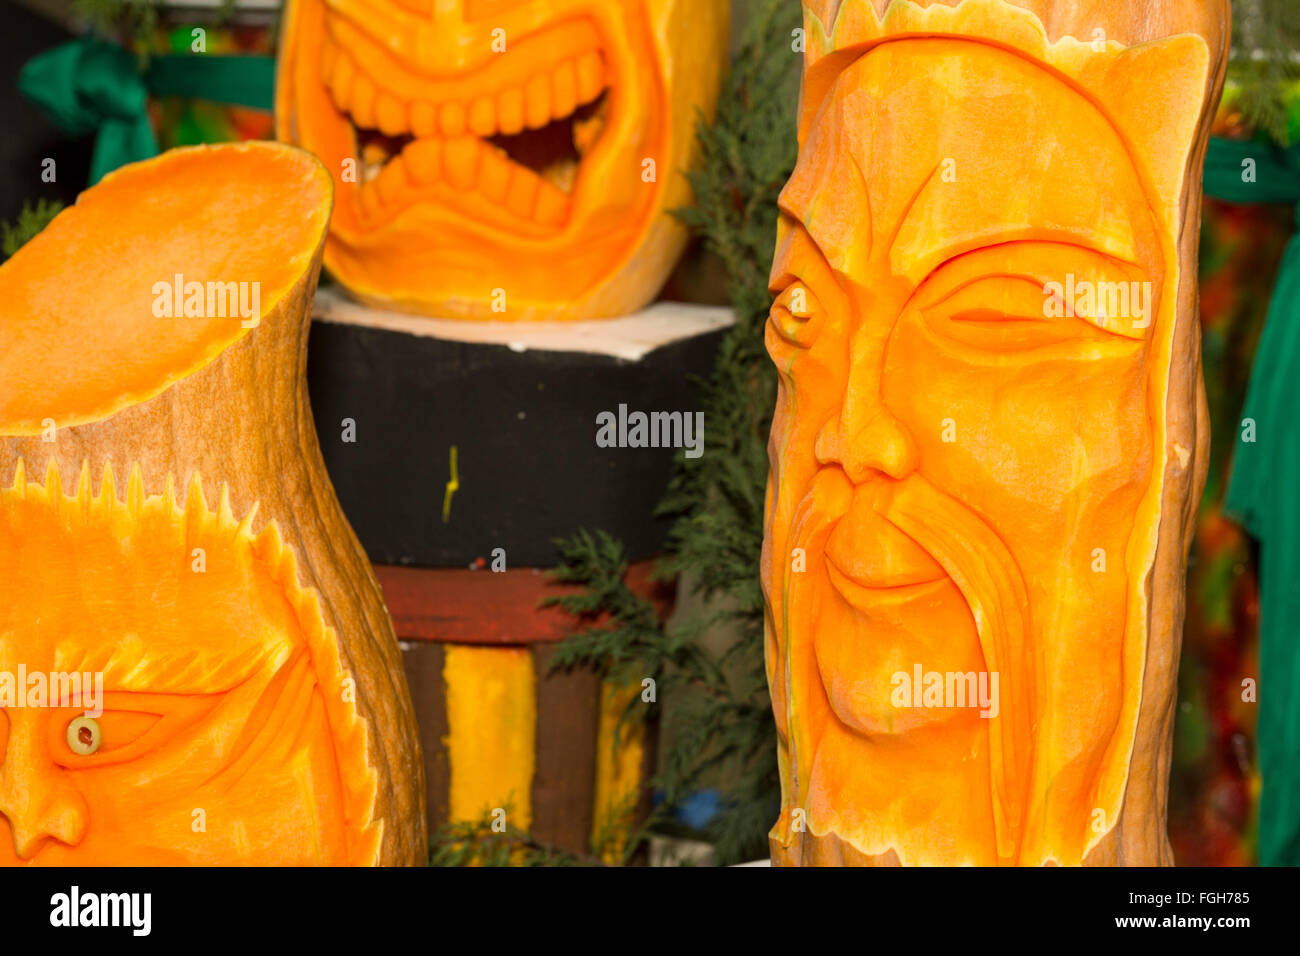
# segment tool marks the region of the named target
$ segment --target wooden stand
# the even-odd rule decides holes
[[[627,318],[583,323],[478,323],[420,318],[362,307],[324,288],[317,293],[308,369],[312,406],[325,460],[346,514],[374,563],[462,568],[502,547],[509,567],[553,567],[559,558],[552,539],[601,527],[624,542],[633,561],[659,552],[668,523],[651,515],[666,488],[676,450],[661,448],[601,448],[596,444],[597,414],[624,406],[645,411],[697,411],[695,378],[707,375],[731,312],[726,309],[663,303]],[[456,488],[447,500],[454,459]]]
[[[539,609],[542,598],[563,592],[545,572],[559,562],[553,539],[584,529],[604,529],[624,542],[633,561],[628,583],[666,614],[672,606],[673,589],[650,585],[650,558],[661,549],[667,523],[652,517],[679,451],[669,448],[599,448],[596,415],[624,404],[635,411],[697,411],[694,377],[707,375],[731,313],[725,309],[663,303],[626,319],[560,324],[471,323],[421,318],[369,309],[321,288],[309,349],[309,386],[324,457],[344,509],[376,567],[401,645],[424,750],[430,831],[451,821],[480,820],[498,808],[539,842],[583,857],[619,858],[621,836],[650,809],[642,784],[654,767],[656,721],[614,732],[632,689],[606,686],[592,670],[549,672],[555,644],[582,625],[556,608]]]

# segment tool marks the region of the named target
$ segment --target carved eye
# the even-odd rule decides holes
[[[90,769],[137,759],[170,739],[200,718],[215,705],[215,698],[123,692],[106,692],[96,704],[98,717],[86,716],[87,711],[96,712],[88,702],[78,700],[61,709],[61,713],[50,721],[48,727],[50,753],[57,764],[76,769]]]
[[[991,275],[969,281],[922,309],[922,313],[932,329],[941,336],[968,346],[999,354],[1026,352],[1063,343],[1106,340],[1107,335],[1084,321],[1057,317],[1052,314],[1048,295],[1042,283],[1021,276],[1007,275]]]
[[[95,753],[99,749],[102,738],[101,730],[97,719],[85,716],[75,718],[69,722],[66,735],[67,743],[73,753],[83,756],[88,756]]]
[[[777,297],[770,311],[770,322],[780,337],[801,348],[807,348],[812,345],[820,328],[822,315],[822,308],[804,283],[796,281],[789,286]]]

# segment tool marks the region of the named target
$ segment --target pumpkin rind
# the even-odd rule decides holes
[[[425,860],[424,789],[414,720],[393,631],[369,563],[337,505],[321,459],[305,386],[305,340],[332,192],[329,176],[310,155],[276,143],[179,149],[117,171],[91,190],[0,270],[0,291],[10,303],[23,300],[10,292],[66,286],[62,299],[82,306],[44,317],[44,341],[28,316],[9,313],[0,324],[0,350],[25,373],[0,381],[0,474],[17,475],[5,501],[42,501],[102,521],[150,520],[165,528],[210,528],[254,566],[265,566],[297,615],[310,655],[290,679],[320,702],[326,716],[346,815],[328,825],[348,833],[343,857],[295,844],[260,844],[260,861],[413,864]],[[220,319],[159,318],[151,309],[154,282],[171,281],[176,269],[199,281],[264,282],[260,314],[245,327],[238,315]],[[17,763],[4,766],[0,799],[24,783]],[[199,479],[223,491],[217,512],[208,512]],[[111,566],[111,556],[82,569],[69,554],[66,577]],[[24,465],[48,471],[44,490],[26,484]],[[205,673],[215,694],[225,662],[218,653]],[[60,387],[43,391],[40,376],[42,354]],[[98,495],[90,497],[89,472],[104,473]],[[114,308],[94,312],[99,295],[113,295]],[[114,473],[129,477],[122,501],[115,490]],[[107,640],[84,651],[92,656],[113,649]],[[207,189],[213,182],[230,184],[231,191]],[[123,549],[135,541],[123,525]],[[123,348],[114,339],[114,327],[122,330]],[[60,319],[73,335],[61,339]]]

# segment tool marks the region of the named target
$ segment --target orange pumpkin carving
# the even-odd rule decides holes
[[[1154,864],[1171,862],[1164,813],[1187,543],[1209,443],[1195,314],[1199,170],[1225,60],[1227,3],[1172,5],[1054,0],[962,0],[956,3],[818,0],[805,4],[807,38],[797,168],[783,192],[767,345],[781,378],[770,448],[772,467],[762,578],[769,612],[768,670],[779,734],[784,805],[770,840],[778,864]]]
[[[697,115],[712,112],[727,54],[728,0],[464,0],[434,4],[404,0],[290,0],[287,6],[276,93],[277,136],[318,154],[335,178],[337,199],[324,264],[353,294],[370,304],[441,316],[504,320],[597,318],[633,313],[654,298],[682,249],[686,233],[668,212],[690,200],[683,172],[692,163]]]
[[[330,209],[331,181],[314,157],[284,145],[261,143],[180,150],[119,170],[86,193],[0,269],[0,513],[0,862],[42,864],[415,864],[425,857],[422,771],[412,712],[389,619],[367,561],[338,507],[320,457],[304,381],[306,326]],[[5,676],[48,674],[44,699],[5,692]],[[221,489],[215,512],[204,498]]]

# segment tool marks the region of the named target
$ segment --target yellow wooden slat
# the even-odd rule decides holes
[[[453,822],[476,822],[497,809],[509,807],[508,823],[526,832],[532,825],[531,790],[535,767],[536,695],[533,659],[528,649],[447,645],[444,669],[448,734],[446,741],[450,770],[449,815]]]
[[[640,695],[642,688],[639,682],[627,687],[606,682],[602,686],[597,745],[592,844],[594,850],[606,863],[620,863],[633,824],[640,792],[646,733],[646,725],[631,718],[618,725],[630,700]]]

